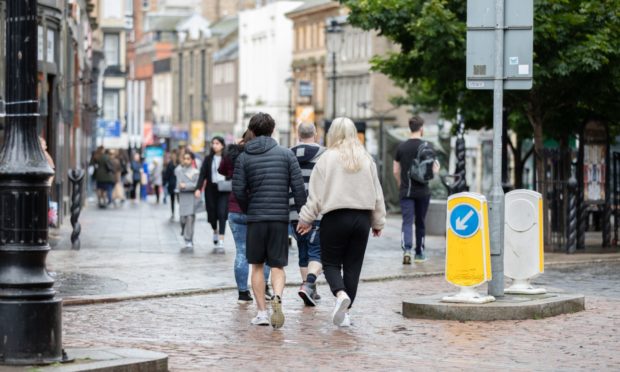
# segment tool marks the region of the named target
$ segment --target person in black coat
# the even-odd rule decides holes
[[[207,214],[207,219],[213,230],[213,238],[214,248],[213,253],[220,254],[225,253],[224,248],[224,240],[228,211],[228,202],[230,190],[227,190],[222,186],[226,180],[225,176],[219,174],[218,169],[221,163],[225,146],[225,142],[222,137],[216,136],[211,140],[211,149],[210,153],[203,162],[201,168],[198,182],[196,186],[196,195],[200,197],[200,191],[204,186],[205,196],[205,203]]]
[[[247,143],[243,153],[238,156],[234,169],[233,180],[233,191],[241,208],[247,215],[247,243],[246,254],[248,261],[252,266],[252,287],[257,304],[258,313],[251,323],[257,325],[271,325],[275,328],[280,328],[284,322],[281,299],[285,283],[284,268],[288,263],[289,187],[292,191],[293,197],[298,212],[306,201],[306,193],[300,167],[297,159],[291,150],[280,146],[271,137],[275,127],[274,119],[269,114],[259,113],[252,117],[248,128],[257,137]],[[263,267],[266,262],[271,268],[272,285],[275,295],[272,302],[273,313],[269,321],[264,296],[264,287]]]
[[[177,179],[175,174],[175,170],[178,164],[177,159],[177,155],[174,151],[169,154],[169,159],[163,171],[163,184],[167,191],[170,196],[171,204],[171,215],[170,219],[174,221],[175,209],[175,201],[177,197],[175,193],[176,188],[177,184]]]

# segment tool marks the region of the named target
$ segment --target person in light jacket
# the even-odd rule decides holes
[[[351,325],[349,310],[356,296],[361,271],[370,231],[376,238],[380,236],[385,224],[386,212],[383,193],[379,180],[375,163],[358,139],[355,124],[349,118],[337,118],[332,123],[327,136],[329,146],[327,151],[320,157],[313,170],[310,179],[307,202],[300,212],[297,230],[300,234],[307,234],[312,230],[313,222],[323,214],[320,231],[321,251],[321,258],[326,279],[336,299],[336,304],[332,313],[333,323],[338,326],[346,327]]]
[[[194,228],[196,216],[195,215],[200,203],[200,198],[195,196],[194,193],[199,174],[198,170],[192,166],[192,158],[188,152],[183,155],[182,163],[175,170],[175,174],[177,181],[177,192],[179,196],[179,210],[182,233],[185,240],[185,247],[180,251],[183,253],[189,253],[193,252],[193,242]]]

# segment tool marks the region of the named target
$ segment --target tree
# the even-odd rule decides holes
[[[620,0],[534,0],[535,15],[534,58],[534,85],[531,91],[505,91],[505,106],[509,113],[511,126],[520,136],[534,137],[536,154],[541,155],[545,135],[562,138],[575,131],[589,118],[596,117],[616,128],[620,120],[620,18]],[[465,124],[470,128],[489,127],[492,121],[492,94],[482,91],[470,91],[465,88],[466,14],[466,2],[442,0],[341,0],[350,10],[349,23],[366,30],[376,30],[400,47],[399,51],[383,56],[375,56],[372,61],[373,69],[387,75],[407,93],[398,103],[412,105],[418,110],[439,110],[444,118],[455,119],[457,108],[462,107]],[[544,180],[543,162],[537,161],[538,180]]]

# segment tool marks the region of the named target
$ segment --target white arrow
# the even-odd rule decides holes
[[[474,215],[474,211],[470,209],[469,213],[462,218],[457,218],[456,221],[456,230],[466,230],[467,228],[467,224],[466,224],[470,218]]]

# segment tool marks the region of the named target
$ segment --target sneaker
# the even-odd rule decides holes
[[[186,244],[184,248],[182,248],[180,252],[183,253],[193,253],[194,251],[193,247],[193,243],[191,242],[186,242]]]
[[[262,326],[266,326],[270,325],[270,323],[267,311],[259,311],[256,316],[252,319],[251,324],[254,325]]]
[[[339,326],[343,323],[347,309],[351,303],[351,301],[348,295],[345,294],[341,296],[338,296],[334,309],[332,313],[333,323],[334,325]]]
[[[218,254],[225,254],[224,241],[222,240],[217,243],[216,248]]]
[[[405,251],[403,255],[403,265],[410,265],[411,263],[411,252],[409,251]]]
[[[349,313],[345,313],[344,318],[342,322],[339,326],[342,327],[349,327],[352,325]]]
[[[315,298],[316,292],[316,283],[310,283],[304,282],[301,286],[298,292],[298,294],[302,299],[304,302],[306,306],[310,306],[312,307],[316,306]]]
[[[272,307],[271,324],[274,329],[278,329],[282,327],[284,323],[285,319],[282,309],[282,302],[281,297],[276,295],[271,302]]]
[[[317,301],[321,299],[321,297],[318,293],[318,292],[315,291],[313,298],[316,302]]]
[[[414,262],[417,263],[421,263],[426,261],[427,259],[424,253],[423,252],[419,254],[417,252],[414,257]]]
[[[268,285],[266,285],[265,290],[265,300],[267,301],[271,301],[273,299],[273,295],[271,293]]]
[[[249,291],[239,291],[238,302],[238,304],[248,304],[253,302],[253,298],[251,296]]]

